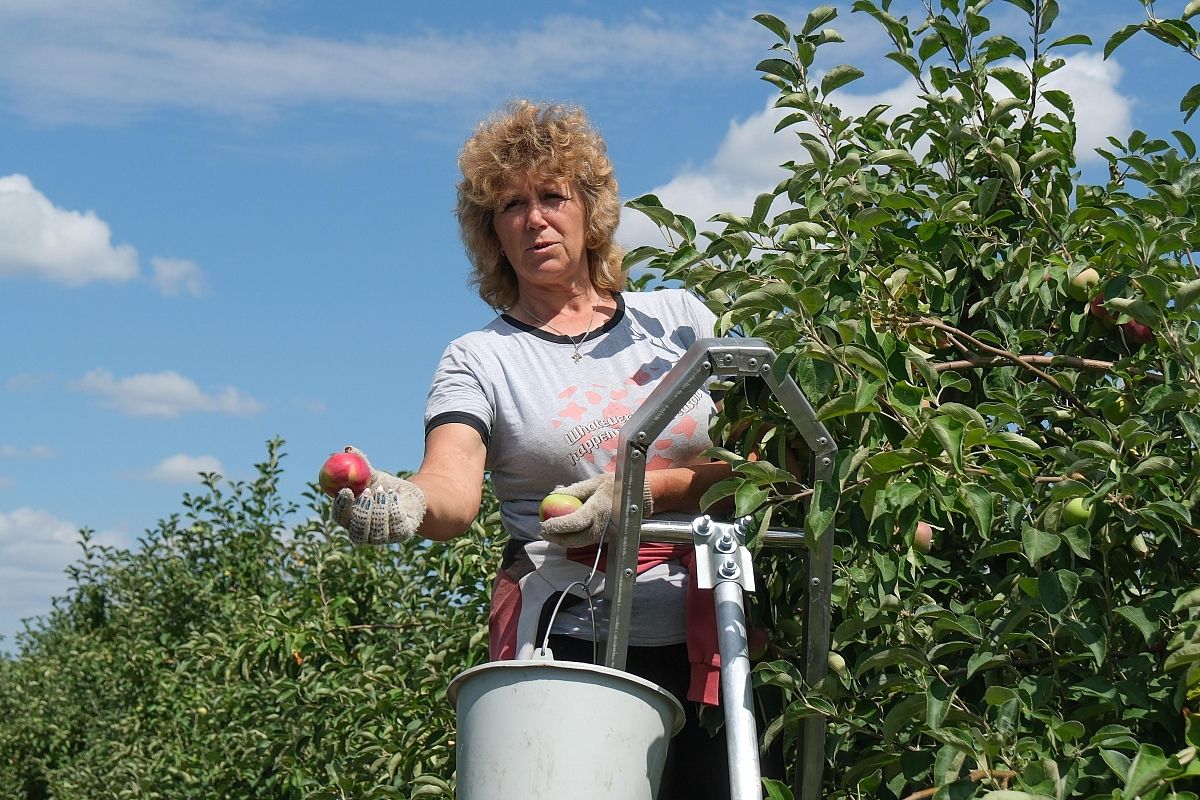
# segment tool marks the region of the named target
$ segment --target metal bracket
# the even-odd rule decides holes
[[[751,554],[744,544],[749,519],[743,519],[734,524],[715,522],[706,514],[692,522],[693,538],[697,553],[696,566],[698,588],[711,589],[721,582],[736,582],[744,591],[753,593],[755,589]]]

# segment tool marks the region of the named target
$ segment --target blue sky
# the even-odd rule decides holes
[[[750,18],[766,10],[799,27],[811,6],[772,2],[526,2],[517,10],[495,3],[318,2],[314,0],[0,0],[0,333],[8,343],[0,367],[0,635],[9,649],[21,618],[43,613],[67,585],[62,569],[79,555],[76,530],[87,525],[103,543],[128,546],[174,511],[202,470],[248,479],[272,436],[287,439],[284,492],[297,500],[328,452],[355,442],[382,468],[413,469],[421,458],[424,391],[445,343],[493,316],[465,284],[466,265],[452,215],[457,149],[476,122],[508,99],[524,96],[582,104],[606,136],[625,198],[656,191],[669,206],[701,220],[721,210],[747,212],[754,196],[776,184],[781,162],[801,157],[787,136],[771,136],[773,91],[753,70],[775,39]],[[1183,55],[1140,35],[1104,63],[1098,50],[1112,30],[1144,17],[1137,0],[1064,0],[1058,34],[1089,33],[1097,47],[1072,49],[1058,80],[1075,96],[1080,115],[1082,164],[1101,179],[1089,149],[1136,127],[1160,134],[1183,126],[1176,103],[1200,73]],[[894,65],[880,58],[885,40],[873,21],[844,5],[834,26],[848,41],[828,51],[869,73],[842,93],[847,108],[910,102],[914,91]],[[628,247],[657,240],[645,221],[627,214],[619,237]],[[997,27],[1014,21],[1011,5],[993,4]],[[896,0],[892,11],[920,16],[920,3]],[[1162,15],[1181,11],[1181,1],[1157,3]]]

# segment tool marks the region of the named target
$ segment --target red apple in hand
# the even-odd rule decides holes
[[[551,493],[544,498],[539,508],[539,516],[542,521],[570,514],[582,506],[582,501],[574,496],[562,494]]]
[[[343,452],[333,454],[328,458],[320,470],[318,482],[322,491],[331,496],[335,496],[344,488],[350,488],[356,497],[360,495],[370,482],[370,467],[363,457],[354,453]]]

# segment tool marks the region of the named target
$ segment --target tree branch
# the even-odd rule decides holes
[[[1113,368],[1114,362],[1071,356],[1018,355],[1014,356],[1022,365],[1045,366],[1059,366],[1108,371]],[[933,368],[937,373],[970,368],[983,368],[1004,365],[1012,365],[1013,359],[1007,356],[982,356],[975,354],[968,354],[959,360],[935,364]]]
[[[1058,382],[1054,377],[1039,369],[1016,354],[987,344],[959,329],[934,318],[920,317],[902,321],[906,324],[920,325],[938,330],[969,343],[976,349],[990,354],[996,358],[1010,363],[1032,373],[1052,386],[1082,412],[1090,416],[1095,416],[1096,412],[1071,391]]]
[[[968,779],[974,782],[978,782],[991,778],[999,781],[1003,788],[1007,788],[1010,781],[1018,774],[1009,770],[996,770],[976,769],[969,772]],[[903,800],[926,800],[933,797],[941,787],[931,787],[910,794]]]

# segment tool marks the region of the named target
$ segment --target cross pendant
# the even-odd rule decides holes
[[[572,359],[576,364],[580,362],[582,358],[581,354],[577,351],[573,354]]]

